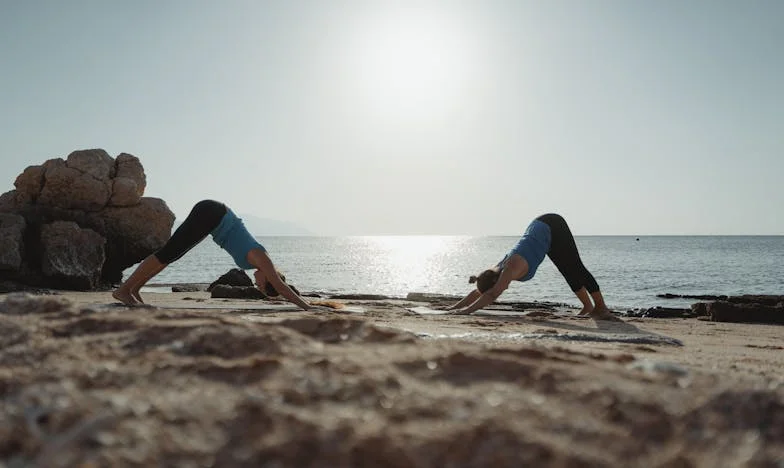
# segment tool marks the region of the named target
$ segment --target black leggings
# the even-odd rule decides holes
[[[169,264],[177,260],[203,240],[209,233],[219,225],[227,210],[225,204],[211,200],[202,200],[195,205],[186,219],[175,231],[163,247],[154,253],[157,259],[164,264]]]
[[[564,218],[557,214],[546,214],[536,218],[548,225],[551,231],[551,245],[548,256],[564,277],[574,293],[584,287],[591,293],[599,291],[599,287],[595,279],[582,262],[573,236]]]

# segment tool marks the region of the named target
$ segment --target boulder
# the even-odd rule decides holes
[[[51,160],[46,163],[45,182],[36,203],[66,209],[74,209],[88,211],[98,211],[106,206],[111,196],[111,184],[108,178],[104,179],[98,179],[91,174],[66,165],[63,161]]]
[[[130,179],[135,182],[137,189],[137,194],[140,198],[144,193],[146,186],[146,176],[142,165],[139,159],[132,155],[126,153],[122,153],[116,157],[116,178],[123,178]]]
[[[111,197],[109,201],[109,206],[132,206],[140,202],[141,197],[137,183],[133,179],[124,177],[116,177],[113,181]]]
[[[28,166],[16,179],[14,183],[18,194],[34,203],[40,194],[44,184],[44,179],[45,169],[41,166]]]
[[[17,207],[16,198],[16,190],[11,190],[0,195],[0,213],[8,213],[16,211]]]
[[[81,227],[93,230],[106,238],[106,261],[104,265],[102,277],[104,283],[113,284],[120,281],[124,270],[140,261],[163,246],[170,236],[174,220],[174,215],[163,200],[155,198],[142,198],[136,205],[127,207],[109,207],[97,212],[90,212],[39,205],[26,205],[19,209],[18,213],[26,218],[30,231],[40,230],[40,226],[57,221],[73,221]],[[27,237],[31,237],[31,248],[28,253],[34,263],[40,264],[36,250],[36,236],[34,231]]]
[[[0,235],[0,280],[36,287],[50,287],[84,289],[108,286],[121,281],[123,271],[162,247],[169,238],[174,221],[174,215],[162,199],[142,197],[146,186],[146,178],[140,159],[124,152],[115,159],[100,149],[74,151],[64,158],[49,159],[41,164],[27,167],[14,181],[15,189],[0,195],[0,213],[9,213],[23,217],[22,235],[14,228],[4,229]],[[58,244],[50,234],[53,228],[45,226],[62,221],[74,223],[81,230],[89,230],[92,234],[70,229],[73,237],[92,246],[102,244],[103,258],[98,281],[93,277],[93,262],[102,257],[95,251],[63,251],[64,245]],[[79,258],[80,263],[68,266],[62,262]],[[97,241],[93,234],[99,235],[103,240]],[[55,232],[66,229],[60,225]],[[57,258],[46,258],[54,254]]]
[[[18,270],[21,266],[24,254],[24,245],[23,236],[26,225],[24,218],[18,215],[9,213],[0,213],[0,270]]]
[[[253,299],[263,299],[267,296],[257,288],[252,286],[234,286],[223,284],[218,284],[211,289],[211,298],[230,298]]]
[[[89,290],[98,287],[105,258],[104,248],[106,241],[101,235],[92,230],[80,228],[76,223],[67,221],[58,221],[43,226],[41,232],[42,259],[41,270],[45,276],[52,278],[54,287],[65,289]]]
[[[16,190],[11,190],[0,195],[0,212],[5,213],[15,213],[24,208],[29,201],[25,201],[26,196],[20,193]]]
[[[90,149],[86,150],[77,150],[68,155],[66,161],[66,165],[70,168],[76,169],[80,172],[91,176],[99,180],[107,180],[114,177],[116,169],[115,166],[115,161],[104,149]]]
[[[233,268],[221,276],[207,287],[207,291],[212,291],[216,286],[221,285],[245,287],[253,287],[253,282],[249,276],[244,270],[237,268]]]

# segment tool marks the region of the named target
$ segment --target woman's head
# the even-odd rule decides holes
[[[469,279],[469,283],[476,283],[477,290],[482,293],[484,293],[490,289],[495,285],[498,280],[500,276],[500,272],[496,270],[492,269],[487,269],[479,274],[477,277],[472,275]]]

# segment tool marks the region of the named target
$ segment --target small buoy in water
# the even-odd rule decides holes
[[[636,237],[636,241],[639,241],[641,239],[637,238]]]

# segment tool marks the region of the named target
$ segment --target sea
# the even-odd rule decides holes
[[[657,296],[665,294],[688,295],[784,294],[784,236],[577,236],[576,241],[583,262],[598,281],[608,305],[616,311],[656,307],[688,307],[695,299],[666,299]],[[519,239],[514,236],[385,236],[287,237],[256,237],[265,247],[276,266],[299,291],[332,294],[378,294],[402,299],[411,292],[464,295],[472,289],[468,277],[498,263]],[[210,283],[235,266],[230,257],[208,237],[179,260],[169,266],[151,281],[149,285],[180,283]],[[498,300],[503,301],[543,301],[578,306],[579,302],[553,264],[546,258],[533,279],[526,282],[514,282]]]

